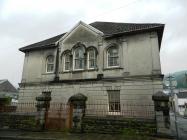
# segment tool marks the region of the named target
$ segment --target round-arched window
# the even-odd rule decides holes
[[[66,53],[64,56],[64,62],[65,66],[64,64],[64,69],[65,71],[69,71],[71,67],[71,58],[70,53]]]
[[[88,50],[88,69],[92,69],[96,68],[96,53],[95,49],[92,48]]]
[[[54,56],[53,55],[49,55],[46,60],[46,71],[47,73],[51,73],[54,72]]]
[[[77,47],[74,51],[74,69],[84,69],[84,64],[85,66],[84,62],[85,63],[84,53],[85,51],[83,47]]]
[[[106,66],[110,67],[114,67],[119,66],[119,50],[117,46],[110,46],[112,47],[108,48],[107,53],[107,63],[108,65]]]

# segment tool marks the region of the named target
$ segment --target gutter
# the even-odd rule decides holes
[[[49,48],[55,48],[57,45],[54,43],[50,44],[44,45],[38,47],[32,48],[26,48],[24,47],[19,49],[19,51],[24,52],[24,53],[29,51],[38,50]]]

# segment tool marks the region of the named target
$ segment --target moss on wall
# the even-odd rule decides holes
[[[85,117],[83,120],[83,124],[82,124],[84,133],[85,132],[89,132],[106,133],[121,133],[125,135],[139,135],[143,136],[148,135],[152,135],[156,134],[156,124],[154,120],[146,120],[138,119],[116,118],[104,117],[100,118],[96,117]]]
[[[5,113],[7,114],[0,114],[0,119],[1,123],[0,124],[0,128],[5,129],[26,129],[24,130],[29,129],[27,130],[37,129],[38,127],[36,123],[35,115],[23,115],[11,114]]]

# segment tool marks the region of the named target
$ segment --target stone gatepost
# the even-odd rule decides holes
[[[37,122],[41,130],[44,130],[45,129],[45,125],[47,120],[49,107],[50,107],[51,96],[51,92],[49,91],[45,91],[37,97],[36,98],[37,103],[36,105],[38,114],[37,118]]]
[[[73,110],[72,118],[71,121],[73,122],[72,131],[73,132],[83,132],[82,121],[82,120],[85,115],[86,102],[87,98],[86,96],[80,93],[79,93],[75,95],[71,97],[70,96],[69,103],[70,103]]]
[[[158,92],[154,94],[153,93],[152,99],[154,102],[156,116],[157,130],[157,134],[160,135],[166,135],[171,136],[170,121],[170,117],[169,112],[170,108],[169,103],[169,95],[166,94],[161,91]]]

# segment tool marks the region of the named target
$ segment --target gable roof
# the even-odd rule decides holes
[[[8,80],[6,79],[2,79],[1,81],[0,79],[0,84],[4,83],[4,82]]]
[[[151,23],[153,24],[147,23],[123,23],[107,22],[93,22],[95,23],[91,23],[90,25],[96,28],[101,31],[106,35],[104,36],[111,36],[111,35],[123,33],[128,32],[132,32],[142,30],[150,29],[163,26],[165,24],[161,24]]]
[[[100,34],[102,37],[104,35],[103,32],[102,32],[99,30],[93,27],[89,24],[87,24],[81,21],[79,21],[74,27],[61,38],[59,40],[60,43],[61,41],[65,40],[65,38],[69,36],[72,32],[78,28],[78,27],[83,26],[93,32],[97,34]]]
[[[106,38],[123,35],[125,34],[129,35],[131,34],[135,34],[143,32],[153,31],[157,31],[158,35],[159,42],[159,46],[160,46],[162,38],[164,28],[164,24],[150,23],[124,23],[106,22],[94,22],[90,24],[88,24],[100,31],[104,33],[103,37],[104,36]],[[32,50],[39,49],[55,47],[56,46],[55,43],[67,33],[64,33],[42,41],[23,47],[19,49],[20,51],[25,52]]]
[[[64,33],[50,38],[49,39],[45,39],[45,40],[35,43],[29,45],[21,48],[19,50],[23,52],[24,52],[37,49],[49,48],[54,47],[56,42],[62,37],[66,34]]]
[[[0,94],[1,92],[6,93],[7,92],[8,93],[12,92],[10,93],[17,93],[18,92],[16,88],[6,79],[2,79],[4,80],[0,80]]]

